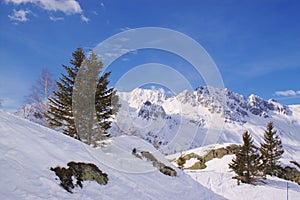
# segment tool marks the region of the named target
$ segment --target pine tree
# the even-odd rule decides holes
[[[98,61],[96,55],[92,52],[90,56],[84,60],[77,74],[74,88],[72,96],[72,101],[73,113],[78,134],[82,141],[90,145],[96,139],[91,137],[95,136],[99,128],[97,121],[97,117],[95,113],[95,94],[98,77],[99,72],[103,65],[102,62]]]
[[[72,55],[74,59],[69,62],[73,67],[63,66],[67,72],[67,75],[62,74],[62,78],[57,83],[58,91],[54,92],[54,97],[50,99],[50,111],[48,115],[51,127],[62,127],[64,133],[72,137],[79,139],[88,144],[94,144],[108,135],[107,131],[111,126],[111,120],[113,116],[118,110],[119,106],[116,92],[113,87],[108,87],[109,82],[108,79],[110,72],[105,73],[103,76],[99,77],[98,76],[102,69],[103,63],[99,61],[96,54],[92,52],[87,59],[82,49],[78,48]]]
[[[95,103],[97,119],[100,126],[102,130],[102,135],[104,136],[108,136],[107,130],[112,127],[111,126],[111,122],[112,123],[111,119],[118,111],[120,106],[119,101],[119,99],[114,88],[107,85],[109,84],[108,77],[110,76],[111,72],[107,72],[102,76],[100,77],[98,83],[97,82],[96,96]]]
[[[70,66],[62,65],[65,70],[67,74],[61,74],[61,78],[56,83],[57,87],[57,91],[54,91],[54,96],[49,99],[49,110],[47,116],[46,115],[50,127],[57,129],[62,129],[63,133],[70,136],[80,140],[80,138],[77,133],[73,114],[72,103],[72,94],[76,76],[85,58],[85,55],[82,48],[77,48],[72,54],[73,59],[70,62]]]
[[[108,78],[111,73],[110,72],[104,73],[105,74],[98,79],[98,74],[102,71],[103,63],[99,61],[96,54],[92,52],[88,58],[86,58],[82,65],[78,75],[76,78],[76,83],[73,97],[74,115],[78,116],[75,117],[77,129],[82,140],[88,144],[92,144],[96,145],[95,142],[101,140],[109,135],[107,131],[111,126],[111,120],[113,116],[118,110],[119,106],[118,102],[118,98],[114,89],[114,88],[108,86],[109,83]]]
[[[240,150],[234,155],[236,156],[229,165],[229,168],[233,170],[236,174],[237,175],[233,177],[233,179],[237,179],[239,185],[241,181],[243,183],[254,184],[254,186],[257,182],[261,181],[262,175],[261,171],[260,173],[260,169],[261,163],[260,156],[257,151],[257,147],[253,144],[253,140],[251,136],[247,130],[243,135],[243,144],[240,148]]]
[[[272,122],[267,123],[267,129],[264,134],[264,143],[261,144],[260,151],[262,155],[262,162],[263,160],[262,166],[262,170],[265,176],[266,175],[271,175],[271,176],[275,175],[275,176],[279,174],[280,172],[280,167],[279,160],[284,152],[282,145],[282,143],[279,137],[273,129],[274,127]]]

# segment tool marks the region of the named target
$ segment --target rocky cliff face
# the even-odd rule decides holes
[[[247,104],[249,110],[252,114],[257,115],[264,117],[269,117],[268,113],[271,111],[273,111],[277,113],[287,115],[291,115],[291,110],[286,106],[282,105],[274,100],[275,99],[271,99],[267,101],[253,94],[249,96]]]

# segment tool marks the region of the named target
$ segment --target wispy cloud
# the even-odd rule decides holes
[[[1,103],[0,101],[1,105],[0,103],[0,109],[3,109],[9,112],[14,112],[19,108],[20,108],[21,103],[18,101],[14,99],[8,98],[2,98],[1,100],[0,98]]]
[[[80,16],[80,17],[82,21],[87,23],[88,21],[89,23],[90,19],[83,15]]]
[[[80,17],[83,22],[87,22],[91,20],[90,19],[83,15],[83,11],[78,1],[74,0],[4,0],[5,3],[11,3],[16,5],[25,4],[33,4],[47,11],[61,12],[67,15],[78,14],[80,14]],[[19,19],[19,21],[24,20],[22,21],[26,21],[29,19],[25,16],[30,13],[29,12],[17,13],[19,17],[15,17],[12,15],[10,18],[14,17],[14,18]],[[62,20],[61,18],[49,17],[50,20],[55,21]]]
[[[91,12],[95,15],[99,15],[97,11],[93,11]]]
[[[46,10],[51,11],[60,11],[65,13],[66,14],[75,14],[82,13],[82,10],[79,4],[76,0],[5,0],[6,3],[11,3],[16,4],[16,5],[29,3],[34,4]]]
[[[62,17],[57,17],[51,16],[48,18],[52,21],[61,21],[65,19]]]
[[[100,4],[103,9],[105,9],[105,6],[103,2],[100,3],[102,4]]]
[[[13,13],[10,15],[8,15],[9,19],[13,21],[20,22],[25,22],[29,20],[28,15],[33,13],[29,10],[21,10],[23,9],[17,10],[13,9]]]
[[[300,95],[300,90],[298,91],[291,90],[288,90],[284,91],[276,91],[275,94],[277,96],[282,96],[287,97]]]

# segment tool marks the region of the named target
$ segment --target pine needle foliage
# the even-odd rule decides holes
[[[233,171],[234,171],[236,175],[232,178],[237,180],[239,186],[240,182],[250,184],[256,185],[259,181],[260,183],[262,178],[262,174],[260,171],[261,162],[259,153],[258,152],[258,148],[253,144],[253,140],[251,136],[247,130],[243,135],[243,144],[240,148],[240,149],[235,155],[235,157],[229,165],[229,168]]]
[[[65,134],[80,140],[88,144],[94,144],[105,137],[109,136],[107,131],[111,126],[112,119],[118,110],[119,109],[118,98],[116,94],[116,90],[112,87],[108,87],[110,72],[105,73],[100,78],[98,76],[102,69],[103,63],[99,61],[96,54],[92,52],[87,58],[82,48],[77,48],[72,54],[72,59],[70,62],[70,66],[62,65],[66,72],[65,74],[61,74],[61,78],[56,82],[57,86],[57,91],[54,92],[54,96],[50,100],[50,109],[47,117],[49,121],[49,125],[54,128],[59,129]],[[77,100],[74,96],[78,96]],[[80,117],[78,121],[78,116]]]
[[[273,175],[277,176],[280,172],[281,167],[280,166],[279,160],[284,152],[282,145],[282,143],[274,127],[272,122],[267,123],[267,128],[264,134],[264,141],[261,145],[260,150],[262,157],[262,162],[263,160],[262,166],[262,170],[264,174],[265,175],[269,175],[273,176]]]
[[[66,74],[62,74],[58,81],[56,81],[57,89],[54,93],[53,97],[49,99],[49,110],[47,116],[46,116],[49,123],[49,126],[55,129],[60,130],[65,134],[80,140],[80,138],[76,130],[72,107],[72,93],[75,81],[75,79],[81,65],[85,58],[85,55],[82,48],[77,48],[72,54],[72,58],[70,61],[70,66],[62,65],[66,72]]]

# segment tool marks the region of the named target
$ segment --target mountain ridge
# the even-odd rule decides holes
[[[209,144],[205,139],[209,136],[208,132],[213,130],[217,123],[220,123],[219,128],[219,132],[210,144],[224,142],[235,143],[241,143],[241,136],[246,129],[251,132],[257,144],[260,142],[266,126],[268,122],[272,121],[284,140],[287,140],[287,148],[295,148],[296,145],[291,145],[294,136],[297,141],[294,143],[300,144],[300,138],[296,134],[300,127],[300,105],[293,105],[289,106],[283,105],[273,99],[265,100],[256,95],[252,94],[247,98],[226,88],[222,89],[214,88],[207,86],[201,86],[192,92],[186,90],[172,97],[167,97],[166,92],[162,90],[154,90],[137,88],[131,92],[119,92],[122,105],[120,112],[117,116],[110,131],[112,135],[117,135],[126,134],[138,136],[152,143],[156,140],[164,153],[170,154],[198,147]],[[166,114],[165,118],[144,117],[137,114],[142,111],[146,102],[157,107],[161,107]],[[167,147],[174,139],[179,143],[182,138],[187,145]],[[183,138],[185,134],[193,139],[188,141]],[[155,112],[155,110],[148,110],[148,112]],[[180,132],[183,128],[185,133]],[[188,135],[187,132],[193,132]]]
[[[251,95],[247,98],[226,88],[221,89],[208,86],[200,86],[196,90],[191,92],[186,90],[174,96],[167,95],[167,92],[162,89],[154,90],[137,88],[130,92],[118,92],[120,102],[122,106],[119,112],[113,121],[112,127],[109,132],[112,136],[127,135],[132,135],[137,136],[153,144],[155,139],[162,153],[170,154],[215,143],[229,142],[230,143],[241,143],[241,136],[243,132],[247,130],[251,132],[257,144],[261,141],[261,137],[268,122],[272,121],[282,137],[286,141],[288,149],[299,149],[296,144],[299,144],[300,138],[296,134],[300,127],[300,105],[294,105],[288,106],[280,104],[273,99],[265,100],[256,95]],[[28,119],[31,120],[35,117],[29,115]],[[19,110],[19,116],[25,113]],[[26,109],[26,113],[36,113],[30,112]]]

